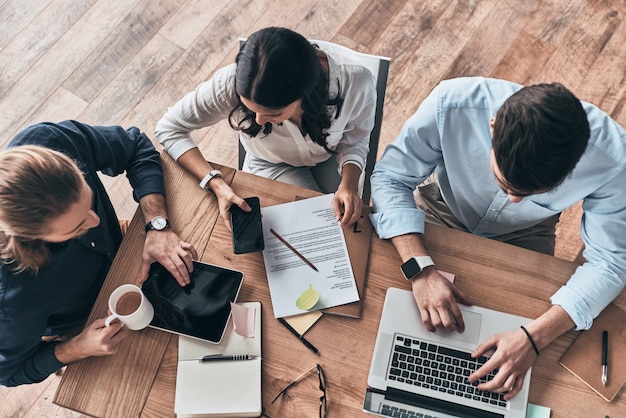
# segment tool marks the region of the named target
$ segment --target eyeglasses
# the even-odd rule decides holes
[[[271,403],[274,404],[275,402],[281,395],[289,397],[288,390],[294,386],[299,382],[305,378],[311,371],[317,369],[317,371],[319,382],[319,388],[322,392],[322,396],[320,396],[319,401],[319,418],[327,418],[327,413],[326,380],[324,372],[322,368],[319,364],[316,364],[298,377],[278,393]]]

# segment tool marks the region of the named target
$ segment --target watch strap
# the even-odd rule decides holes
[[[404,275],[406,280],[411,280],[421,274],[425,268],[435,265],[431,257],[427,256],[415,256],[408,260],[403,264],[401,269]],[[416,267],[417,267],[417,271],[410,271]]]
[[[418,263],[422,270],[427,267],[434,266],[434,262],[430,256],[415,256],[417,257],[413,257]]]
[[[153,221],[159,217],[155,217],[145,225],[145,231],[146,233],[152,230],[157,230],[153,225]],[[159,230],[163,230],[166,229],[170,227],[170,224],[168,219],[163,217],[163,218],[165,221],[165,226],[161,229]]]
[[[218,177],[223,177],[222,171],[215,169],[211,171],[200,181],[199,185],[201,189],[206,190],[206,188],[208,184],[213,178]]]

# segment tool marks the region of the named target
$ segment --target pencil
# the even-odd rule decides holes
[[[306,258],[299,252],[280,235],[274,230],[275,229],[270,228],[270,232],[274,235],[286,246],[303,261],[314,270],[318,273],[318,269]]]

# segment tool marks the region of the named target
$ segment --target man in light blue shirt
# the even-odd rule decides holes
[[[398,138],[387,147],[371,178],[374,213],[371,218],[378,235],[384,239],[391,239],[404,263],[428,259],[420,235],[424,232],[425,212],[416,206],[413,193],[418,185],[435,173],[444,206],[460,228],[475,234],[550,253],[554,247],[554,222],[562,211],[582,200],[584,213],[581,230],[585,262],[551,298],[552,308],[523,328],[492,337],[478,347],[474,355],[481,355],[492,348],[498,347],[490,361],[469,378],[474,381],[496,368],[500,370],[493,380],[477,387],[494,392],[508,392],[505,398],[510,399],[521,390],[524,375],[541,349],[572,328],[588,329],[594,318],[624,289],[626,278],[626,131],[597,107],[580,101],[564,87],[557,83],[525,87],[502,80],[479,78],[460,78],[442,82],[434,89],[404,126]],[[461,291],[442,277],[435,268],[428,267],[409,279],[425,326],[433,332],[439,326],[463,331],[464,323],[456,301],[466,304],[472,303]],[[528,242],[516,241],[520,231],[538,231],[544,236]]]

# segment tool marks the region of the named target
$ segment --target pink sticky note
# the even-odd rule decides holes
[[[254,337],[255,333],[255,318],[256,310],[251,307],[247,307],[240,305],[231,302],[231,307],[234,329],[235,333],[244,337],[249,338]]]

